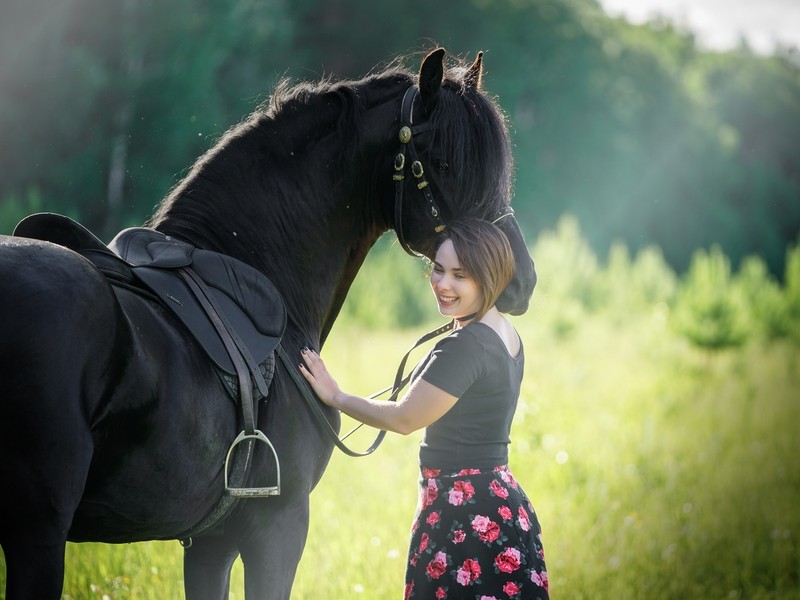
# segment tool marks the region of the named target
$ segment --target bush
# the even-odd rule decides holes
[[[787,250],[787,255],[785,273],[785,284],[783,308],[785,315],[786,331],[789,337],[796,343],[800,344],[800,242]]]
[[[786,337],[789,329],[788,316],[782,290],[777,282],[771,275],[764,260],[757,256],[750,256],[745,258],[739,271],[734,280],[734,284],[746,302],[748,326],[754,332],[769,340]]]
[[[41,193],[35,188],[31,188],[23,198],[12,194],[0,200],[0,234],[5,234],[10,235],[17,224],[26,216],[30,214],[43,211]]]
[[[411,260],[395,243],[395,235],[384,235],[370,252],[348,294],[339,318],[345,322],[354,321],[368,329],[389,329],[413,327],[434,320],[438,315],[426,277],[426,262],[422,260]]]
[[[678,292],[672,318],[675,329],[693,344],[701,348],[714,351],[741,345],[746,340],[748,332],[746,324],[746,303],[738,286],[732,284],[730,262],[718,246],[714,246],[709,253],[702,249],[695,252],[686,278]]]

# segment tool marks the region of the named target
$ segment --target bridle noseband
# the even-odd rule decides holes
[[[404,237],[402,223],[404,183],[407,164],[406,157],[407,151],[411,160],[410,170],[417,182],[417,188],[422,191],[429,208],[430,214],[435,223],[434,228],[435,233],[441,233],[446,227],[438,207],[425,177],[424,170],[413,140],[415,135],[429,129],[430,125],[426,122],[418,125],[413,125],[413,110],[414,104],[419,94],[419,89],[418,85],[412,85],[405,93],[401,104],[400,119],[401,127],[399,131],[400,148],[395,158],[393,179],[395,183],[395,229],[399,243],[408,254],[415,256],[420,256],[411,249]]]

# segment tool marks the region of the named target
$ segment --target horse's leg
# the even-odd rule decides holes
[[[252,505],[254,525],[240,536],[240,550],[244,567],[245,583],[245,599],[250,600],[289,600],[298,564],[301,558],[307,537],[309,522],[309,499],[307,495],[300,498],[292,498],[280,507],[272,506],[268,507]]]
[[[229,597],[230,572],[233,564],[238,555],[235,538],[225,534],[194,538],[192,545],[185,549],[184,556],[184,584],[186,600],[223,600]]]
[[[5,556],[7,577],[6,588],[8,600],[27,599],[57,599],[61,597],[64,569],[64,551],[71,522],[83,491],[92,453],[92,440],[73,395],[51,393],[45,397],[54,398],[51,407],[45,402],[25,402],[27,411],[19,411],[10,418],[12,399],[7,398],[0,413],[0,431],[4,444],[0,476],[7,485],[0,498],[0,538]],[[42,388],[33,380],[28,388],[33,395]]]
[[[12,542],[4,542],[3,549],[5,556],[7,577],[5,598],[9,600],[32,599],[58,599],[61,595],[63,584],[65,539],[51,543],[17,539]]]

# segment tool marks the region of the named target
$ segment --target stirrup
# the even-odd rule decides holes
[[[239,434],[230,446],[225,460],[224,473],[225,493],[230,496],[248,498],[255,498],[280,495],[280,466],[276,450],[264,433],[257,429],[251,434],[247,434],[244,430]],[[232,454],[236,446],[245,441],[250,439],[260,441],[268,445],[275,459],[277,474],[276,486],[266,487],[230,487],[228,480],[229,465]]]

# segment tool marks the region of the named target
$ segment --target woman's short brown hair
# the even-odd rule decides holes
[[[514,276],[515,264],[513,252],[505,233],[492,222],[471,218],[465,218],[452,221],[437,239],[436,251],[447,238],[451,240],[461,268],[476,281],[483,294],[482,306],[475,317],[479,319],[493,306]]]

